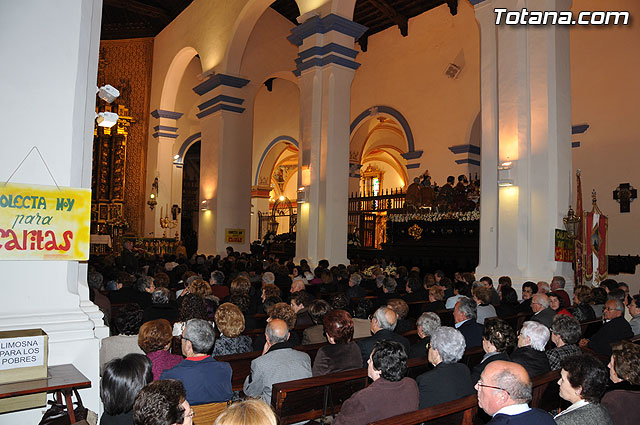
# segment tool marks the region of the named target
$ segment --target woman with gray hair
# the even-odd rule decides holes
[[[410,347],[409,358],[427,357],[427,348],[431,340],[431,333],[441,326],[441,319],[436,313],[430,312],[426,312],[419,317],[416,324],[417,328],[417,333],[420,338],[421,339]]]
[[[511,355],[511,360],[523,366],[529,374],[530,378],[543,374],[550,371],[550,367],[548,359],[545,352],[545,348],[550,336],[550,331],[546,326],[540,323],[532,321],[525,321],[519,333],[517,348]]]
[[[458,362],[462,357],[466,346],[464,337],[458,330],[450,327],[439,327],[432,332],[430,345],[428,351],[428,360],[435,368],[419,376],[416,380],[418,384],[420,397],[418,408],[422,409],[443,403],[455,400],[474,394],[474,389],[472,384],[469,370],[466,365]]]
[[[561,314],[557,314],[553,320],[551,330],[551,340],[557,346],[546,352],[549,362],[551,370],[559,370],[563,359],[572,355],[577,355],[582,352],[577,344],[581,335],[581,327],[579,321],[574,317]]]

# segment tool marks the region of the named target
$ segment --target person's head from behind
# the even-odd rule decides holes
[[[600,399],[606,388],[608,380],[608,374],[605,366],[596,358],[589,354],[584,353],[564,358],[561,362],[561,376],[558,382],[560,397],[572,403],[582,400],[592,403],[599,403]]]
[[[374,334],[381,330],[387,330],[392,331],[395,329],[397,322],[397,315],[391,308],[384,306],[377,309],[371,321],[371,332]]]
[[[322,324],[322,320],[324,316],[327,312],[331,310],[331,307],[327,301],[323,300],[314,300],[309,308],[309,313],[311,317],[314,324]]]
[[[475,320],[477,317],[477,303],[473,300],[467,297],[461,297],[455,305],[453,314],[455,322],[458,323],[462,322],[466,320]]]
[[[372,352],[368,361],[368,376],[375,381],[382,378],[388,381],[395,382],[400,381],[405,375],[407,371],[407,355],[402,344],[394,341],[383,340],[376,343],[373,348]]]
[[[481,375],[480,379],[475,386],[477,393],[479,407],[483,409],[488,415],[493,416],[498,410],[512,405],[528,403],[532,397],[532,385],[528,374],[524,367],[516,363],[498,360],[492,362],[487,365]]]
[[[165,319],[157,319],[145,323],[141,326],[138,338],[138,344],[143,351],[148,354],[149,353],[162,350],[168,350],[170,347],[172,339],[172,328],[169,322]]]
[[[563,314],[559,314],[554,316],[551,329],[551,339],[554,344],[559,347],[566,344],[576,344],[579,340],[582,333],[580,323],[575,317],[569,316]]]
[[[291,331],[295,326],[297,318],[294,309],[287,303],[282,302],[274,305],[269,309],[268,314],[268,319],[266,320],[280,319],[286,322]]]
[[[417,331],[419,338],[423,339],[432,334],[434,330],[441,326],[441,319],[436,313],[432,312],[426,312],[421,314],[416,323]]]
[[[330,310],[323,318],[323,328],[329,342],[333,344],[346,344],[352,340],[354,329],[354,324],[351,316],[346,310]]]
[[[107,363],[105,367],[100,385],[100,395],[105,408],[105,412],[112,416],[122,414],[131,411],[133,408],[135,399],[140,390],[153,380],[152,364],[149,358],[141,354],[133,353],[120,358],[116,358]]]
[[[193,413],[186,399],[186,391],[181,381],[170,379],[155,381],[149,384],[141,390],[135,399],[134,408],[134,425],[191,425],[192,421]]]
[[[512,327],[508,323],[501,319],[497,318],[486,318],[483,330],[483,348],[486,353],[494,352],[507,353],[516,345],[516,334]]]
[[[430,363],[435,366],[441,363],[454,363],[459,361],[463,356],[466,346],[465,338],[459,330],[449,327],[443,326],[434,330],[431,336],[431,340],[429,350],[427,355]]]
[[[619,343],[613,346],[612,355],[608,366],[611,381],[615,383],[625,381],[633,385],[640,385],[640,346],[632,343]]]
[[[517,293],[512,287],[508,286],[503,286],[500,290],[500,295],[501,303],[511,305],[516,305],[518,304],[518,300]]]
[[[393,310],[397,315],[399,319],[405,319],[408,315],[409,311],[409,307],[407,303],[403,300],[398,298],[394,298],[387,301],[387,306]]]
[[[114,320],[115,327],[119,334],[126,335],[135,335],[139,333],[140,326],[142,325],[143,315],[143,310],[136,304],[127,304],[124,308],[119,311],[119,313]]]
[[[243,401],[235,402],[219,415],[213,425],[277,425],[277,420],[270,406],[259,399],[248,399]]]
[[[179,310],[178,318],[180,322],[185,322],[191,319],[208,319],[207,306],[206,301],[201,297],[195,294],[190,294],[185,295],[181,304]]]
[[[270,346],[287,341],[289,338],[289,329],[286,322],[281,319],[271,319],[267,324],[265,331],[265,337]]]
[[[187,357],[200,356],[210,354],[215,342],[215,334],[214,329],[211,323],[205,320],[199,319],[190,319],[185,325],[182,335],[182,353]]]
[[[525,321],[523,324],[519,334],[518,343],[518,348],[529,346],[535,350],[540,351],[544,351],[547,343],[550,337],[550,331],[546,326],[538,322],[532,321]]]
[[[245,327],[245,320],[241,310],[235,305],[231,303],[224,303],[217,308],[215,315],[215,321],[221,334],[229,338],[235,338],[243,332]]]

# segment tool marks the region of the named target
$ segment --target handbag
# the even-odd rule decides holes
[[[54,401],[48,401],[48,404],[52,406],[44,413],[43,417],[39,423],[39,425],[72,425],[70,421],[66,404],[61,404]],[[73,388],[73,393],[78,401],[71,404],[78,406],[74,408],[74,412],[76,423],[87,419],[88,413],[88,409],[83,404],[80,396],[77,390]]]

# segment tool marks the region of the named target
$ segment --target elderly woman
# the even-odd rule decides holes
[[[362,359],[360,350],[357,344],[352,340],[354,329],[354,324],[351,316],[346,310],[330,310],[323,318],[323,328],[329,343],[323,346],[319,349],[315,358],[312,370],[313,376],[318,376],[340,371],[360,368],[362,365]]]
[[[382,340],[375,344],[368,361],[368,376],[373,380],[372,384],[354,394],[342,404],[341,410],[333,422],[334,425],[365,425],[371,422],[417,410],[419,398],[418,389],[415,381],[405,376],[407,369],[407,357],[403,344],[393,341]]]
[[[468,367],[464,364],[458,363],[464,353],[466,345],[463,335],[456,329],[449,327],[440,327],[432,332],[430,346],[428,352],[428,360],[435,368],[415,378],[419,388],[419,408],[421,409],[461,398],[475,393],[472,384]]]
[[[575,317],[557,314],[554,318],[551,329],[551,340],[557,346],[546,352],[549,362],[551,370],[559,370],[561,366],[561,361],[565,358],[574,355],[580,354],[581,350],[577,344],[581,335],[581,329],[580,324]]]
[[[573,316],[566,308],[564,304],[563,298],[556,292],[552,292],[547,293],[549,301],[549,307],[559,315]]]
[[[420,338],[421,339],[410,347],[409,358],[416,358],[427,357],[428,346],[430,345],[431,337],[433,331],[441,326],[441,319],[435,312],[425,312],[419,317],[416,324],[417,326],[417,333]]]
[[[637,424],[640,417],[640,346],[630,343],[622,343],[613,347],[611,359],[608,365],[610,381],[614,384],[608,387],[607,391],[602,398],[601,404],[608,409],[614,424],[619,425],[633,425]]]
[[[157,380],[164,370],[172,368],[183,360],[182,356],[171,354],[170,351],[172,339],[172,329],[170,323],[164,319],[158,319],[147,322],[141,326],[138,338],[138,344],[150,359],[153,365],[153,380]]]
[[[491,289],[484,286],[477,286],[473,291],[473,298],[477,305],[477,314],[476,321],[480,324],[484,324],[486,318],[492,317],[496,317],[497,315],[495,308],[491,303],[490,304],[492,295]]]
[[[414,329],[415,329],[415,323],[411,320],[407,319],[409,311],[409,307],[407,303],[402,299],[396,298],[392,298],[387,301],[387,306],[394,311],[398,315],[396,325],[394,332],[401,335]]]
[[[198,319],[208,320],[208,311],[206,301],[198,295],[189,293],[183,296],[183,300],[179,307],[178,322],[174,323],[172,335],[175,336],[181,336],[186,322],[191,319],[197,318]]]
[[[596,316],[594,311],[589,304],[591,300],[591,290],[588,286],[580,285],[574,289],[574,295],[573,300],[574,304],[570,311],[577,320],[581,322],[595,319]]]
[[[511,361],[518,363],[524,367],[529,374],[530,378],[537,376],[550,371],[549,361],[545,353],[545,347],[550,337],[550,331],[546,326],[540,323],[531,321],[524,322],[518,338],[517,349],[511,354]]]
[[[100,421],[100,425],[133,424],[133,407],[136,396],[145,386],[153,380],[152,365],[150,359],[141,354],[129,354],[121,358],[116,358],[107,363],[100,384],[100,395],[105,409]]]
[[[496,318],[486,319],[483,331],[483,335],[482,346],[485,353],[480,363],[473,368],[471,375],[471,380],[474,386],[478,381],[487,364],[497,360],[509,361],[509,357],[508,353],[512,350],[516,343],[516,336],[515,332],[511,326],[503,320]]]
[[[252,342],[250,337],[245,335],[241,335],[245,327],[245,321],[241,310],[235,305],[231,303],[223,303],[217,310],[215,314],[215,321],[220,332],[220,337],[216,339],[213,351],[211,356],[217,356],[249,352],[252,351]]]
[[[606,408],[599,404],[600,398],[606,387],[608,376],[605,366],[596,358],[588,354],[575,355],[564,359],[561,364],[561,376],[558,382],[560,397],[572,404],[553,418],[558,425],[613,425],[611,418]]]

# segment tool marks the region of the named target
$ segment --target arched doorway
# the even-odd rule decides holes
[[[183,158],[182,189],[182,206],[181,223],[182,239],[186,248],[189,257],[197,251],[198,239],[197,235],[198,229],[199,208],[200,164],[201,141],[197,141],[189,147]]]

